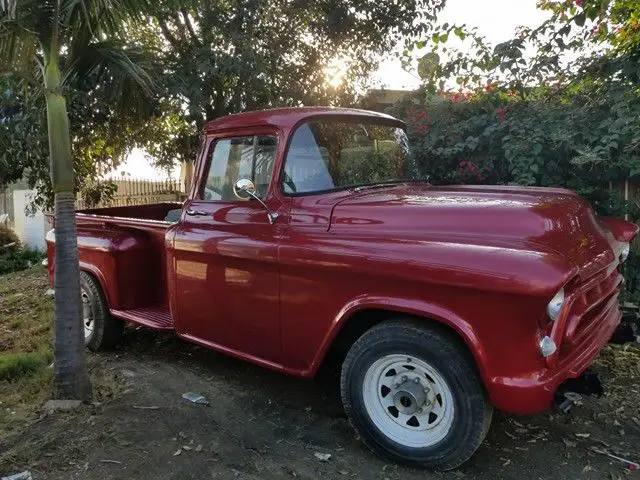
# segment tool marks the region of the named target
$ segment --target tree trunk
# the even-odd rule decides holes
[[[87,400],[91,399],[91,386],[85,362],[84,333],[82,322],[79,274],[79,265],[74,204],[74,175],[70,144],[70,135],[66,102],[61,90],[60,75],[57,54],[53,53],[48,60],[45,71],[45,79],[51,178],[55,196],[55,253],[55,299],[54,386],[56,398]]]

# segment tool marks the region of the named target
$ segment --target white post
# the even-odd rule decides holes
[[[32,190],[16,190],[13,192],[14,206],[14,229],[23,244],[34,249],[45,250],[45,219],[42,211],[36,211],[33,216],[28,216],[25,211],[34,193]]]
[[[626,202],[629,200],[629,183],[628,179],[625,179],[624,188],[624,198]],[[625,221],[628,221],[629,219],[629,215],[627,214],[625,214]]]

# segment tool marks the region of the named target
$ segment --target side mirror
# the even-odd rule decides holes
[[[256,195],[255,190],[255,185],[251,180],[247,179],[239,179],[234,185],[233,190],[235,195],[239,198],[244,200],[245,199],[252,198],[260,203],[265,209],[267,213],[269,224],[273,225],[278,217],[278,213],[270,211],[266,204]]]
[[[234,193],[238,198],[243,199],[247,199],[251,197],[255,197],[255,185],[251,180],[247,179],[238,179],[233,188]]]

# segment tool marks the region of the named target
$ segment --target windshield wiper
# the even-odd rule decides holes
[[[399,180],[397,181],[385,182],[376,184],[364,185],[358,186],[350,190],[354,193],[357,193],[363,191],[363,190],[383,188],[396,185],[399,184],[405,183],[405,181]]]

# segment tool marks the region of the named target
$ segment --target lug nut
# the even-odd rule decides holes
[[[419,383],[419,379],[418,378],[414,378],[414,383]]]
[[[407,380],[407,376],[405,375],[404,374],[401,378],[401,379],[403,382]]]
[[[399,383],[395,383],[394,385],[394,389],[395,387],[396,389],[401,385]]]

